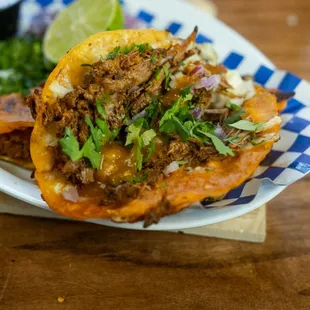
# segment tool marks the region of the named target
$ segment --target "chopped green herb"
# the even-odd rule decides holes
[[[118,46],[114,48],[113,51],[107,54],[107,59],[112,59],[116,57],[120,51],[121,50],[120,46]]]
[[[86,124],[90,127],[91,133],[92,138],[94,143],[96,147],[96,151],[99,152],[100,152],[102,145],[102,138],[103,134],[101,130],[97,127],[95,128],[93,125],[92,121],[91,121],[89,116],[87,115],[86,114],[85,120]]]
[[[100,167],[102,157],[100,152],[97,151],[94,143],[92,137],[89,137],[82,149],[83,157],[84,157],[88,158],[93,168],[98,170]]]
[[[161,69],[157,69],[155,73],[155,78],[158,82],[159,81],[161,72]]]
[[[239,111],[230,117],[229,117],[224,121],[226,125],[228,125],[236,122],[242,119],[242,114],[243,116],[246,112],[243,110],[241,110]]]
[[[132,123],[128,128],[128,134],[127,134],[125,146],[132,144],[140,135],[140,133],[142,128],[142,124],[140,121],[140,123],[136,121],[137,122]]]
[[[168,68],[169,67],[163,66],[163,68],[165,75],[165,89],[168,89],[169,88],[170,76],[170,72]]]
[[[151,141],[147,150],[147,153],[145,161],[146,161],[146,162],[150,160],[152,155],[155,152],[156,148],[155,141],[154,139],[152,140]]]
[[[154,65],[157,61],[157,56],[154,54],[153,53],[151,57],[151,61]]]
[[[191,95],[191,92],[190,94],[191,89],[194,84],[193,82],[192,84],[191,84],[186,87],[182,89],[181,89],[180,93],[181,97],[185,98],[189,95]]]
[[[234,136],[224,139],[225,142],[231,143],[235,143],[239,140],[239,136],[237,135],[235,136]]]
[[[148,129],[150,130],[145,131],[141,136],[143,142],[143,146],[148,146],[152,140],[153,140],[156,135],[156,132],[152,129]]]
[[[132,46],[127,46],[122,48],[120,52],[122,54],[126,55],[130,53],[134,48],[133,44]]]
[[[104,107],[102,101],[101,101],[98,99],[96,99],[96,107],[99,114],[105,119],[106,117],[106,112]]]
[[[66,128],[65,130],[65,134],[64,138],[60,139],[59,141],[63,152],[69,156],[72,161],[76,161],[80,160],[83,156],[83,152],[81,151],[80,150],[79,144],[77,140],[74,136],[69,128]]]
[[[211,139],[212,142],[214,146],[219,153],[220,154],[227,156],[227,155],[234,156],[234,152],[227,146],[217,137],[216,136],[206,132],[203,132],[199,130],[200,133],[206,136]]]
[[[0,68],[1,72],[0,81],[0,95],[15,93],[20,93],[24,95],[29,95],[30,89],[39,85],[45,82],[48,76],[55,66],[46,60],[43,55],[42,41],[33,37],[16,37],[14,38],[0,41]]]
[[[140,174],[142,175],[138,175],[132,178],[131,182],[134,184],[139,183],[141,183],[147,180],[148,176],[147,174]]]
[[[187,128],[183,125],[179,118],[178,118],[174,116],[171,118],[173,119],[176,132],[178,133],[181,138],[182,142],[186,142],[189,138],[190,137],[190,133]]]
[[[139,52],[141,54],[145,53],[146,49],[153,50],[152,46],[148,43],[144,44],[135,44],[135,47]]]
[[[229,125],[229,126],[240,130],[248,131],[252,132],[256,131],[260,129],[264,126],[265,123],[263,122],[258,123],[254,123],[250,121],[246,120],[238,120],[240,121],[230,124]]]
[[[143,141],[142,139],[139,135],[136,139],[135,151],[136,159],[136,167],[137,171],[140,171],[142,169],[143,161],[143,153],[142,155]]]
[[[225,106],[230,109],[236,111],[240,111],[241,109],[241,107],[240,106],[230,102],[227,102]]]
[[[179,63],[180,66],[185,66],[185,63],[182,59]]]
[[[60,139],[59,141],[62,148],[62,151],[69,156],[72,161],[77,161],[83,158],[84,157],[88,158],[93,168],[98,169],[100,168],[101,157],[101,153],[96,151],[96,149],[92,136],[88,138],[88,139],[81,150],[80,150],[78,141],[77,140],[72,134],[69,128],[65,128],[65,134],[64,138]]]

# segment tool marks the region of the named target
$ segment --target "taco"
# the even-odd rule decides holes
[[[220,199],[250,177],[278,139],[281,120],[278,113],[276,97],[268,91],[253,84],[252,80],[244,80],[236,70],[229,71],[216,63],[216,54],[209,44],[195,45],[196,30],[185,40],[179,39],[164,31],[150,30],[125,30],[104,32],[94,35],[68,52],[62,59],[49,77],[41,94],[36,93],[35,127],[31,139],[31,154],[36,169],[35,176],[44,198],[51,209],[68,217],[80,219],[105,218],[118,222],[132,222],[143,220],[146,226],[158,222],[161,217],[178,212],[196,202],[206,198],[213,200]]]
[[[33,119],[29,108],[25,102],[25,99],[22,95],[15,93],[7,95],[0,96],[0,159],[11,162],[28,169],[33,169],[34,167],[31,160],[30,151],[30,138],[34,123],[34,119]]]

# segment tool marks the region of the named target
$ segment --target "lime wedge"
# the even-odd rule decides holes
[[[121,6],[117,0],[91,0],[78,0],[69,6],[57,16],[46,32],[43,44],[43,49],[45,57],[56,64],[66,53],[69,50],[90,36],[101,31],[119,29],[123,28],[124,23]]]

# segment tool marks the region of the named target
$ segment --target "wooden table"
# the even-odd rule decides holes
[[[286,190],[268,205],[268,235],[265,244],[255,244],[158,232],[127,231],[88,224],[20,217],[4,215],[0,216],[0,309],[49,309],[221,309],[310,309],[310,176]],[[216,0],[220,18],[236,29],[257,45],[279,66],[295,72],[305,78],[310,78],[310,0],[264,0],[256,1],[234,0]],[[297,26],[291,27],[286,24],[287,16],[297,14],[299,21]],[[289,17],[291,23],[295,18]]]

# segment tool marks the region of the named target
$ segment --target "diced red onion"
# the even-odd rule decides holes
[[[128,126],[135,122],[137,119],[142,118],[146,116],[147,116],[148,112],[145,110],[142,111],[135,115],[132,119],[128,121],[126,125]]]
[[[73,202],[77,202],[79,199],[79,195],[77,190],[76,187],[70,187],[70,189],[63,192],[62,191],[62,195],[65,200]]]
[[[191,76],[197,76],[201,77],[204,76],[204,75],[206,71],[204,67],[205,66],[199,65],[194,68],[196,69],[193,69],[190,73]]]
[[[169,175],[171,173],[179,169],[179,164],[175,161],[171,162],[163,171],[163,172],[165,175]]]
[[[195,109],[191,111],[192,115],[196,118],[199,119],[201,117],[202,111],[201,109]]]
[[[198,89],[204,88],[207,90],[211,90],[215,89],[219,86],[221,79],[220,75],[214,74],[216,75],[212,75],[209,77],[204,77],[202,78],[197,82],[195,84],[192,88],[191,91],[193,93]]]
[[[225,133],[222,127],[218,124],[217,125],[215,129],[214,134],[214,135],[221,139],[224,139],[226,134]]]

